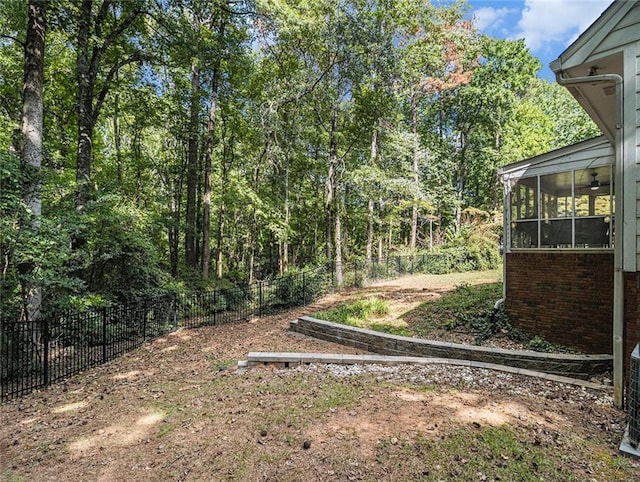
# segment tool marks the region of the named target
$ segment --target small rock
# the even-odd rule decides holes
[[[309,440],[305,440],[303,444],[303,448],[306,450],[310,448],[311,446],[311,441]]]
[[[267,434],[267,430],[263,429],[260,432],[260,436],[263,437],[265,437]]]

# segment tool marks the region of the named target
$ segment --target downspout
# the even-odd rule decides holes
[[[562,79],[562,69],[556,73],[556,80],[559,85],[566,86],[589,83],[615,83],[616,105],[615,144],[615,210],[614,231],[616,235],[614,247],[614,288],[613,311],[613,370],[614,404],[621,409],[624,401],[624,376],[623,372],[624,360],[623,334],[624,330],[624,285],[623,268],[624,264],[623,235],[623,228],[624,170],[624,139],[623,135],[624,117],[624,104],[623,77],[617,74],[604,74],[582,77]]]

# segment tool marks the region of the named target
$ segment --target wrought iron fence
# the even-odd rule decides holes
[[[87,369],[104,363],[140,346],[145,342],[167,334],[180,327],[192,328],[233,322],[307,304],[331,289],[330,276],[324,268],[289,275],[267,282],[262,282],[246,287],[233,287],[178,296],[167,295],[132,303],[82,311],[67,310],[54,316],[31,323],[0,320],[0,403],[37,389],[42,388]]]
[[[17,322],[0,319],[0,402],[17,397],[113,359],[140,346],[145,342],[167,334],[179,327],[192,328],[234,322],[308,304],[325,294],[340,287],[360,286],[372,280],[397,277],[407,274],[448,272],[450,261],[427,254],[416,256],[399,256],[378,260],[353,260],[341,265],[343,281],[338,287],[335,266],[323,267],[285,275],[268,282],[260,282],[244,287],[233,287],[178,296],[170,294],[137,302],[82,311],[69,310],[33,323]]]

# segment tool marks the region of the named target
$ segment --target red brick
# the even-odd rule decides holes
[[[574,253],[527,252],[523,253],[510,253],[506,255],[506,308],[513,324],[532,336],[537,335],[553,343],[573,347],[587,353],[612,353],[613,279],[613,253]],[[636,302],[640,294],[638,283],[631,283],[636,289]]]

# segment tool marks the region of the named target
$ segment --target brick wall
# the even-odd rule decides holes
[[[532,336],[537,335],[553,343],[574,347],[587,353],[612,353],[613,277],[613,253],[585,253],[570,252],[508,253],[506,257],[506,308],[513,324]],[[636,282],[636,297],[640,298],[640,290]]]

